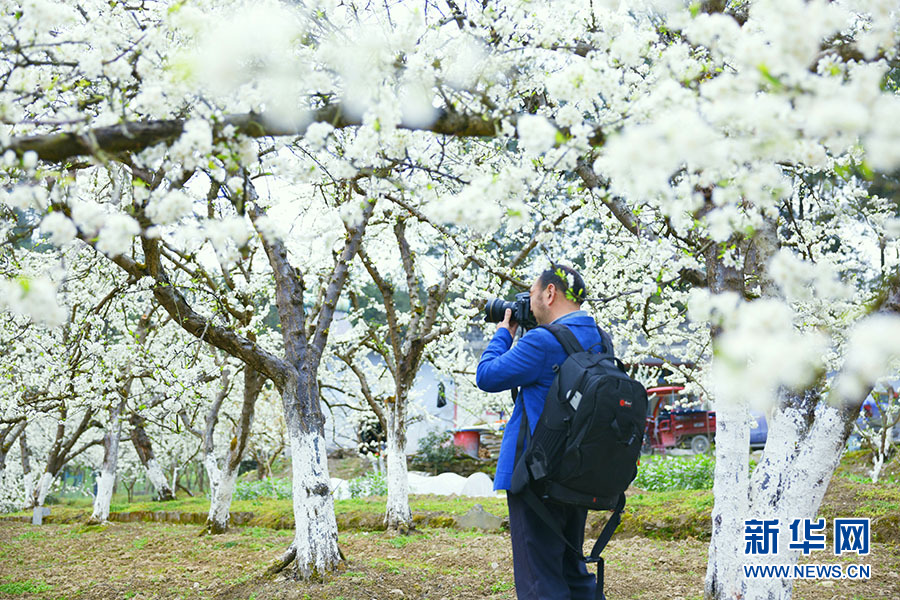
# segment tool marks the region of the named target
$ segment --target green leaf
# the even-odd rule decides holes
[[[758,65],[758,69],[763,78],[767,81],[774,87],[779,90],[784,88],[784,84],[776,77],[772,75],[765,64]]]
[[[860,173],[866,180],[871,181],[874,176],[873,170],[869,167],[865,161],[863,161],[858,165],[858,169]]]

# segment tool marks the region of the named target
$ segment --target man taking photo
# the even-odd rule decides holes
[[[479,388],[488,392],[498,392],[519,388],[514,410],[504,431],[493,489],[507,491],[516,591],[518,600],[594,600],[597,581],[588,572],[584,562],[526,503],[522,495],[509,492],[513,472],[517,457],[522,455],[529,436],[520,436],[520,430],[527,422],[531,435],[541,415],[548,392],[556,374],[555,369],[567,359],[567,353],[549,330],[539,327],[527,331],[513,347],[513,339],[519,325],[513,318],[512,311],[508,308],[477,367],[476,381]],[[529,291],[530,309],[538,325],[557,323],[569,328],[583,348],[591,352],[611,352],[613,348],[605,348],[595,320],[580,308],[586,294],[584,280],[573,268],[553,264],[535,280]],[[587,508],[545,502],[546,506],[568,542],[575,548],[582,549]]]

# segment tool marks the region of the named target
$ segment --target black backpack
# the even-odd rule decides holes
[[[624,364],[613,355],[610,336],[600,329],[605,352],[597,354],[584,350],[573,333],[563,324],[550,324],[543,327],[551,332],[569,355],[561,365],[553,365],[556,376],[549,390],[542,413],[532,437],[524,409],[517,445],[517,456],[509,492],[520,493],[532,509],[583,561],[598,563],[596,599],[603,599],[603,559],[600,555],[620,521],[625,502],[625,491],[637,474],[637,464],[644,435],[648,402],[645,388],[626,374]],[[614,510],[588,557],[584,557],[581,548],[574,548],[564,536],[542,500],[597,510]],[[526,450],[522,452],[523,442],[530,437]]]

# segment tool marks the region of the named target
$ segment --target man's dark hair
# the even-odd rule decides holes
[[[580,305],[587,296],[587,291],[583,279],[579,273],[572,268],[564,265],[554,264],[550,268],[542,272],[539,277],[540,288],[545,290],[548,285],[552,284],[570,300]],[[568,281],[572,281],[571,290]]]

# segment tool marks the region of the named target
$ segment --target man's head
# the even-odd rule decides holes
[[[532,285],[530,291],[531,310],[539,324],[547,324],[564,315],[579,309],[587,294],[584,282],[579,273],[570,267],[558,264],[554,264],[539,275]]]

